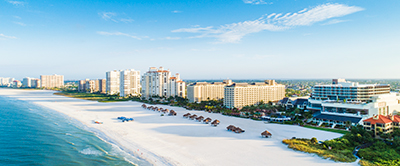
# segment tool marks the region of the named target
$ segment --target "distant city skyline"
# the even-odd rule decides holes
[[[39,2],[27,0],[1,0],[0,5],[0,77],[13,77],[21,81],[24,77],[36,77],[55,74],[64,75],[66,80],[92,79],[105,78],[107,71],[119,69],[133,69],[145,72],[150,67],[163,67],[181,75],[182,80],[201,79],[215,80],[222,79],[327,79],[335,78],[358,79],[399,79],[400,43],[400,12],[398,8],[400,4],[399,0],[377,1],[312,0],[307,1],[249,0],[236,0],[226,1],[218,0],[192,1],[144,0],[111,2],[91,1],[53,1]]]

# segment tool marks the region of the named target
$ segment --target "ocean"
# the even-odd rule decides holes
[[[92,165],[117,165],[121,166],[130,165],[149,165],[149,164],[134,157],[123,151],[115,145],[108,143],[97,137],[95,133],[90,132],[84,129],[85,127],[67,116],[52,110],[24,101],[16,100],[11,98],[0,96],[0,165],[81,165],[85,166]]]

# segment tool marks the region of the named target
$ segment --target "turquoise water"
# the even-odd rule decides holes
[[[122,165],[149,165],[145,162],[137,159],[125,153],[114,145],[104,142],[93,133],[84,130],[69,118],[57,112],[23,101],[16,100],[9,98],[0,96],[0,165],[86,165]]]

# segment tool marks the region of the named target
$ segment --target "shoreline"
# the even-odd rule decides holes
[[[58,113],[65,118],[65,119],[70,121],[72,126],[73,125],[86,131],[92,133],[98,138],[104,142],[113,146],[114,146],[127,155],[129,155],[140,161],[143,160],[152,165],[156,165],[156,163],[163,163],[163,165],[172,165],[166,161],[159,156],[155,156],[153,160],[148,159],[150,158],[145,158],[138,153],[133,150],[128,148],[121,144],[116,140],[108,136],[105,132],[95,128],[91,127],[87,124],[85,124],[85,122],[79,120],[69,115],[64,112],[45,105],[37,103],[32,102],[28,100],[23,100],[23,99],[8,95],[2,95],[0,92],[0,95],[13,99],[25,101],[31,104],[37,105],[37,106],[45,108]],[[124,156],[120,156],[125,158],[124,159],[133,165],[138,165],[138,163],[133,163],[133,162],[129,160]],[[46,90],[37,90],[40,91],[47,91],[53,93],[58,91]],[[144,148],[140,148],[140,147],[141,146],[137,145],[137,149],[143,149],[144,151]],[[86,101],[88,100],[78,99],[76,100],[81,100]],[[14,90],[16,89],[8,88],[6,89],[10,89]],[[0,88],[0,90],[2,89],[4,88]],[[25,91],[25,89],[22,90]],[[96,101],[91,101],[94,102]],[[69,118],[71,119],[66,119]]]
[[[174,117],[167,116],[161,117],[159,113],[144,109],[139,106],[143,103],[129,101],[127,102],[105,103],[53,95],[53,91],[37,91],[11,90],[6,89],[7,93],[0,89],[0,94],[20,100],[32,101],[32,103],[49,108],[65,115],[85,125],[88,131],[95,133],[100,138],[118,147],[123,151],[141,160],[145,160],[154,165],[241,165],[245,164],[258,165],[264,163],[321,165],[344,164],[355,165],[351,163],[337,163],[308,154],[304,154],[293,151],[281,143],[282,139],[292,136],[305,137],[315,136],[321,140],[339,137],[341,134],[327,132],[310,129],[303,129],[297,126],[290,126],[275,124],[266,124],[256,121],[200,111],[188,111],[183,108],[164,105],[156,105],[164,108],[173,109],[178,112],[178,116]],[[221,119],[221,126],[213,127],[181,117],[185,112]],[[226,131],[225,126],[232,123],[244,129],[246,133],[238,134]],[[114,119],[118,116],[128,116],[134,117],[136,121],[124,123]],[[261,139],[258,133],[265,129],[273,133],[273,138]],[[105,124],[100,125],[92,123],[94,119],[101,119]]]

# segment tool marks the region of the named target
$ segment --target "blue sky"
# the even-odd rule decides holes
[[[18,79],[25,77],[37,77],[41,74],[64,74],[66,79],[104,78],[106,71],[117,69],[135,69],[144,72],[151,66],[162,66],[176,73],[180,73],[183,79],[262,79],[352,78],[399,78],[400,42],[400,0],[394,0],[303,0],[205,0],[199,1],[169,0],[91,1],[87,0],[77,1],[60,1],[0,0],[0,77],[14,77]]]

